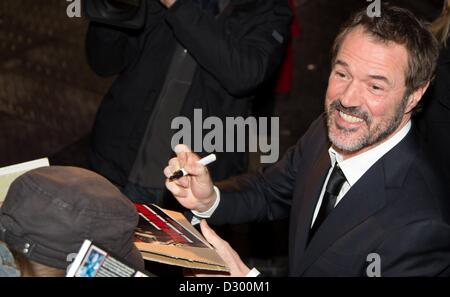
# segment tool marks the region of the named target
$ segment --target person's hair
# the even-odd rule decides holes
[[[427,29],[426,25],[416,18],[409,10],[398,7],[383,5],[382,8],[381,17],[369,17],[365,8],[352,16],[340,30],[334,42],[332,50],[332,63],[334,64],[336,57],[347,34],[356,28],[361,27],[367,33],[379,41],[384,43],[388,43],[392,42],[397,44],[404,45],[408,53],[408,65],[405,75],[405,85],[406,87],[405,98],[409,97],[412,93],[432,80],[436,66],[439,53],[439,47],[436,39],[431,32]]]
[[[430,28],[431,31],[435,36],[443,47],[448,47],[447,42],[450,37],[450,0],[444,0],[443,7],[441,14],[431,25]]]
[[[20,272],[22,277],[64,277],[66,273],[64,270],[48,266],[34,261],[29,259],[24,255],[13,250],[10,252],[13,254],[16,264],[16,265]]]

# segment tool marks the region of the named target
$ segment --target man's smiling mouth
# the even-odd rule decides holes
[[[341,111],[339,111],[339,114],[341,118],[347,122],[352,123],[359,123],[364,121],[364,120],[358,117],[357,117],[350,115],[347,114]]]

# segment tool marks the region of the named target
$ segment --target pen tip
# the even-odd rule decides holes
[[[169,177],[169,181],[171,182],[180,178],[183,177],[183,171],[181,170],[177,170],[179,171],[174,172],[172,176]]]

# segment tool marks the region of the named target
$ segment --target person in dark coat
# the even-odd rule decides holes
[[[161,173],[166,161],[172,154],[170,140],[174,132],[171,128],[171,121],[178,116],[184,116],[193,123],[194,109],[201,109],[202,119],[213,116],[223,120],[227,117],[249,116],[253,96],[257,89],[278,69],[289,34],[291,15],[287,0],[166,0],[152,0],[147,2],[147,19],[143,29],[137,30],[120,28],[95,22],[90,23],[86,38],[87,57],[91,68],[100,76],[118,75],[113,84],[100,105],[92,132],[90,157],[92,168],[123,189],[125,193],[135,201],[158,202],[163,198],[165,177]],[[239,152],[217,152],[217,161],[209,167],[213,178],[218,180],[247,171],[247,154]],[[195,64],[191,80],[184,84],[173,85],[167,83],[174,57],[180,46],[185,54],[189,53]],[[179,100],[171,103],[164,102],[166,95],[184,88],[186,93]],[[205,151],[199,150],[200,155],[207,155]]]

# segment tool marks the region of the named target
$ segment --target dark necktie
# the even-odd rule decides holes
[[[313,225],[310,231],[309,238],[309,242],[326,218],[331,212],[335,208],[336,200],[344,183],[346,179],[341,169],[337,163],[336,163],[331,174],[326,187],[323,198],[322,203],[320,207],[319,212]]]

